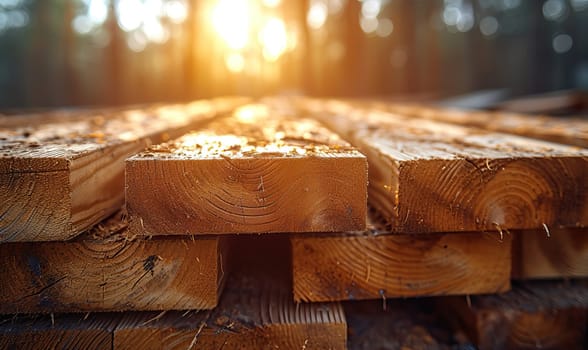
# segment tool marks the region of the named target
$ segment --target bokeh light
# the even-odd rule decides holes
[[[287,34],[284,22],[280,19],[274,17],[270,17],[259,33],[259,37],[263,50],[263,55],[265,59],[271,62],[277,60],[285,51],[287,47]]]
[[[557,34],[553,39],[552,43],[553,49],[556,53],[561,54],[568,52],[572,47],[573,45],[573,41],[572,37],[566,34]]]
[[[249,42],[251,10],[250,2],[246,0],[219,0],[212,10],[212,23],[217,33],[231,49],[238,50],[243,49]]]
[[[319,29],[325,24],[328,14],[328,9],[327,5],[324,1],[318,0],[311,1],[307,15],[307,25],[313,29]]]

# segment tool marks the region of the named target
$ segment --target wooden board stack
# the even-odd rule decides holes
[[[5,203],[0,210],[0,242],[66,240],[74,237],[119,209],[124,202],[124,160],[147,146],[179,135],[210,119],[215,115],[227,112],[247,100],[240,98],[196,102],[191,104],[162,106],[140,110],[127,110],[83,118],[58,118],[47,123],[32,125],[29,116],[20,117],[17,127],[0,129],[0,202]]]
[[[413,344],[446,346],[467,339],[486,349],[490,340],[522,347],[520,328],[538,331],[565,316],[564,324],[586,323],[588,291],[582,282],[535,284],[521,292],[517,281],[511,291],[511,279],[588,278],[588,180],[588,152],[569,130],[581,120],[566,121],[560,138],[540,129],[554,121],[515,117],[522,126],[515,136],[499,128],[429,116],[445,112],[429,108],[426,113],[403,106],[330,100],[273,98],[253,104],[242,98],[224,98],[179,105],[103,111],[93,116],[55,114],[34,128],[29,121],[43,121],[39,116],[0,120],[0,315],[0,347],[51,348],[241,348],[360,348],[362,341],[347,341],[346,313],[353,322],[350,334],[383,334],[377,330],[366,332],[361,324],[400,324],[403,313],[391,315],[402,302],[388,299],[436,296],[436,314],[450,320],[439,325],[450,334],[450,324],[458,328],[460,335],[433,342],[436,331],[416,330],[394,344],[410,344],[413,334],[427,338]],[[519,315],[501,323],[503,338],[492,338],[482,326],[466,328],[459,319],[483,320],[491,303],[495,315]],[[572,326],[569,332],[557,327],[542,344],[565,346],[585,341],[585,328]],[[371,299],[388,312],[368,311],[355,302],[343,309],[339,301]],[[514,305],[528,303],[543,311],[538,316],[515,310]],[[566,302],[556,303],[539,295],[555,295],[559,287]],[[242,256],[247,253],[265,257],[261,264],[252,264]],[[480,293],[504,302],[485,302]],[[467,311],[447,312],[448,306]]]
[[[229,234],[365,230],[367,205],[367,158],[315,121],[270,115],[266,106],[250,105],[230,114],[244,99],[221,99],[180,106],[161,106],[151,110],[119,113],[91,118],[58,118],[33,129],[24,122],[3,130],[1,167],[4,205],[2,212],[0,314],[50,314],[51,327],[44,316],[32,316],[23,320],[7,317],[1,332],[4,346],[54,347],[56,343],[71,346],[134,348],[140,343],[147,347],[244,346],[254,349],[267,346],[345,348],[346,325],[340,304],[296,305],[290,296],[289,280],[267,284],[263,276],[244,284],[245,275],[232,278],[217,308],[230,268]],[[106,323],[94,312],[135,311]],[[126,210],[91,228],[96,223],[119,208],[126,188]],[[208,310],[185,318],[173,310]],[[201,129],[166,143],[157,143],[197,128]],[[88,313],[84,320],[70,313]],[[158,311],[158,316],[137,312]],[[55,313],[62,323],[55,327]]]
[[[347,249],[342,249],[343,237],[293,238],[293,249],[299,251],[301,257],[297,265],[295,255],[295,290],[302,299],[337,297],[347,299],[361,298],[369,290],[369,298],[376,298],[376,292],[396,295],[459,294],[454,292],[444,293],[442,279],[454,288],[464,281],[448,279],[443,268],[426,269],[435,265],[435,249],[424,243],[427,239],[435,242],[435,235],[464,244],[472,237],[482,237],[494,234],[512,239],[513,248],[507,279],[587,278],[588,234],[586,227],[588,198],[588,150],[584,149],[582,132],[588,123],[578,119],[562,120],[546,117],[539,118],[485,114],[486,122],[448,124],[443,111],[430,109],[427,115],[403,114],[402,109],[392,105],[366,105],[353,102],[298,99],[295,103],[333,129],[368,156],[370,178],[369,201],[388,222],[387,231],[393,233],[388,240],[409,241],[396,247],[380,238],[378,245],[374,243],[382,231],[372,230],[374,234],[348,238]],[[481,348],[531,348],[530,338],[515,340],[525,331],[548,334],[540,345],[552,348],[583,347],[586,340],[585,316],[588,293],[583,287],[561,296],[576,308],[579,316],[561,321],[559,314],[568,314],[566,303],[550,303],[546,300],[535,301],[533,296],[546,294],[556,297],[551,284],[535,286],[534,293],[509,292],[502,297],[510,303],[533,303],[542,312],[537,316],[522,315],[530,321],[514,323],[497,321],[504,329],[492,329],[482,337],[467,329],[470,339]],[[391,276],[406,278],[393,267],[398,260],[404,262],[404,272],[415,280],[422,278],[427,283],[408,286],[437,288],[433,293],[399,290],[400,280],[391,282]],[[467,282],[468,288],[476,288],[493,276],[492,270],[485,266],[485,272],[477,273],[478,283]],[[496,261],[504,259],[487,245],[485,252],[494,257],[484,257],[478,252],[474,257]],[[454,276],[466,276],[472,269],[472,260],[468,260]],[[513,121],[521,126],[516,133],[527,137],[503,133]],[[323,263],[314,265],[311,259],[303,259],[303,251]],[[323,287],[320,292],[310,287],[319,284],[317,276],[327,276],[320,279]],[[549,324],[560,324],[548,332],[541,329]],[[465,324],[471,324],[472,315],[462,315]],[[454,299],[468,304],[470,292],[463,290],[469,297]],[[482,321],[489,316],[483,311],[476,316]],[[506,305],[497,311],[512,315]],[[460,112],[461,120],[467,120],[469,112]],[[472,120],[480,120],[481,113],[473,113]],[[439,303],[449,305],[451,300],[442,298]],[[574,324],[569,332],[562,324]],[[487,123],[496,116],[497,125]],[[419,240],[427,247],[419,249]],[[396,249],[395,261],[390,254]],[[572,145],[555,144],[553,140]],[[377,278],[372,277],[375,265]],[[550,124],[560,127],[546,129]],[[410,254],[411,248],[420,254]],[[449,264],[450,258],[440,260]]]

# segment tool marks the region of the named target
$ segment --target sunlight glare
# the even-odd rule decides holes
[[[169,38],[169,30],[163,26],[161,22],[158,18],[154,17],[149,17],[144,20],[143,25],[143,30],[148,39],[153,42],[161,44],[166,42]]]
[[[239,122],[246,123],[257,123],[260,117],[267,117],[269,114],[269,110],[267,106],[262,104],[251,104],[239,108],[235,111],[234,115]]]
[[[274,8],[280,5],[281,4],[281,0],[262,0],[263,5],[270,8]]]
[[[116,7],[117,17],[118,23],[121,29],[128,32],[138,29],[141,25],[144,17],[142,4],[140,0],[119,0]]]
[[[89,3],[88,10],[88,16],[93,23],[97,25],[103,24],[106,20],[108,16],[108,6],[104,0],[93,0]]]
[[[225,63],[228,70],[234,73],[239,73],[243,71],[245,67],[245,61],[242,55],[238,53],[230,53],[232,54],[228,54],[225,58]]]
[[[181,1],[176,0],[172,0],[165,3],[165,12],[167,16],[172,22],[177,23],[181,23],[186,19],[187,15],[187,8],[185,3]]]
[[[231,49],[238,50],[245,48],[249,41],[250,22],[249,21],[251,11],[249,1],[245,0],[219,0],[212,10],[212,23],[217,33]]]
[[[328,15],[328,8],[326,3],[322,1],[318,1],[314,0],[310,5],[307,15],[307,23],[311,28],[316,29],[320,29],[325,23],[327,19]]]
[[[271,62],[276,61],[286,50],[288,42],[288,38],[285,25],[283,20],[273,17],[271,17],[262,29],[259,36],[260,41],[263,46],[263,55],[265,59]]]

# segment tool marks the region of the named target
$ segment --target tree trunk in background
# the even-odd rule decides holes
[[[77,41],[76,34],[71,25],[75,12],[75,7],[74,0],[66,0],[65,7],[64,16],[63,37],[65,38],[64,45],[63,65],[65,69],[64,77],[64,81],[67,104],[72,105],[78,105],[81,103],[79,94],[80,90],[77,77],[75,63],[77,48]]]
[[[322,94],[338,94],[350,96],[358,95],[362,94],[363,87],[356,82],[361,82],[365,67],[362,61],[362,56],[364,35],[358,23],[361,3],[353,0],[349,0],[344,10],[344,22],[339,24],[345,26],[345,52],[343,70],[339,73],[343,78],[341,86],[332,87],[329,91],[323,91]]]
[[[186,20],[182,25],[183,27],[184,36],[185,40],[183,44],[183,68],[184,72],[183,77],[183,91],[182,98],[185,100],[192,100],[196,98],[198,94],[195,76],[196,74],[196,59],[195,50],[196,46],[195,44],[196,38],[194,26],[193,24],[196,19],[195,16],[196,7],[195,0],[188,0],[188,10]]]
[[[122,70],[121,63],[122,63],[121,56],[122,52],[126,49],[124,41],[116,19],[114,1],[111,1],[109,5],[109,13],[105,25],[110,35],[111,39],[109,47],[105,50],[108,50],[107,62],[106,67],[108,67],[108,73],[106,77],[106,84],[102,87],[107,90],[102,94],[107,97],[106,101],[100,101],[103,103],[111,105],[116,105],[126,102],[121,100],[119,91],[121,84],[121,74]],[[142,89],[142,86],[137,86],[136,89]],[[148,72],[144,72],[144,74],[151,74]]]

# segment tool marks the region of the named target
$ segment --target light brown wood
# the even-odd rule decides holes
[[[515,287],[509,292],[502,295],[473,296],[469,305],[466,298],[440,299],[438,304],[448,318],[464,329],[480,350],[501,349],[584,349],[587,340],[586,331],[588,304],[588,287],[585,282],[571,283],[549,282],[547,283],[529,283]]]
[[[81,314],[77,315],[67,314],[58,315],[6,316],[0,319],[0,349],[36,349],[40,350],[53,349],[75,349],[112,350],[112,333],[119,317],[115,314]]]
[[[138,310],[162,310],[211,309],[217,304],[227,268],[221,261],[227,254],[224,241],[216,237],[192,239],[161,239],[143,240],[130,238],[126,229],[126,223],[114,217],[103,225],[73,241],[32,243],[6,243],[0,245],[0,313],[36,313]]]
[[[249,105],[239,110],[230,118],[213,122],[201,131],[185,135],[175,141],[156,146],[129,159],[126,163],[126,198],[133,231],[157,235],[295,232],[334,232],[365,229],[367,192],[367,163],[365,157],[337,136],[312,120],[285,116],[263,105]]]
[[[393,298],[397,297],[472,294],[504,292],[510,288],[511,240],[510,235],[504,235],[502,240],[498,233],[454,233],[419,235],[391,234],[372,225],[366,232],[334,235],[291,236],[294,300],[299,301],[326,301]]]
[[[526,231],[514,233],[513,252],[513,277],[521,279],[570,278],[588,277],[588,229],[575,229],[547,228],[546,230]]]
[[[588,150],[526,138],[426,120],[411,118],[384,112],[355,108],[348,104],[334,104],[311,101],[304,108],[313,111],[315,116],[343,135],[368,156],[370,181],[369,192],[370,203],[390,221],[394,232],[411,233],[477,231],[505,232],[510,229],[542,229],[544,225],[551,227],[582,227],[588,225]]]
[[[239,99],[221,99],[209,101],[199,101],[191,104],[163,106],[152,109],[124,111],[110,117],[78,118],[70,122],[58,122],[4,129],[0,129],[0,236],[0,242],[67,240],[84,231],[120,208],[124,198],[124,159],[153,143],[157,143],[180,135],[201,122],[211,119],[214,115],[231,109],[245,100]]]
[[[494,131],[531,137],[548,141],[588,148],[588,120],[584,118],[564,117],[555,117],[544,115],[529,115],[505,112],[492,112],[472,110],[463,110],[428,106],[376,103],[372,107],[403,115],[481,128]]]
[[[237,349],[345,349],[347,334],[345,318],[341,305],[320,303],[295,305],[292,301],[287,287],[271,280],[245,277],[241,275],[238,280],[228,281],[226,290],[218,307],[208,312],[192,312],[188,314],[174,313],[167,313],[161,317],[150,321],[158,315],[135,314],[126,316],[114,332],[114,349],[121,349]]]

